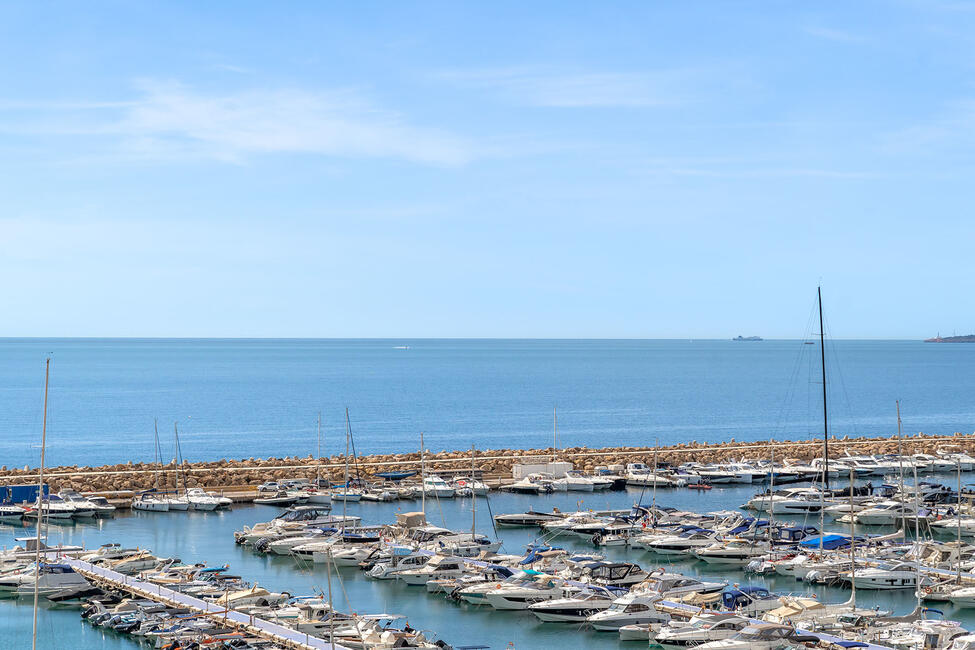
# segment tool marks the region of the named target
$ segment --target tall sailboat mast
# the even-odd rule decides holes
[[[343,496],[343,516],[342,529],[344,535],[344,529],[346,525],[347,510],[347,506],[350,489],[349,482],[350,478],[349,473],[349,460],[350,446],[351,428],[348,408],[346,407],[345,411],[347,424],[346,439],[346,446],[345,461],[344,476],[345,484]]]
[[[50,357],[45,362],[45,374],[44,405],[42,427],[42,440],[38,482],[38,513],[35,546],[35,568],[33,602],[33,619],[32,650],[37,650],[37,624],[39,591],[40,569],[41,529],[43,518],[44,501],[43,496],[45,458],[46,446],[46,428],[48,396]]]
[[[162,460],[161,451],[158,434],[158,421],[154,417],[154,435],[155,457],[157,468],[155,474],[155,483],[154,481],[155,490],[158,491],[160,487],[160,474],[162,470]]]
[[[472,544],[476,534],[476,503],[477,495],[474,487],[475,465],[475,445],[472,444],[471,469],[471,487],[472,509]],[[960,515],[960,508],[959,510],[959,517]]]
[[[553,463],[557,461],[558,441],[557,432],[557,405],[553,409]]]
[[[829,467],[828,434],[827,399],[826,368],[824,340],[824,328],[821,287],[817,287],[820,331],[822,383],[823,401],[824,453],[824,481],[825,489],[829,491]]]
[[[425,497],[426,493],[425,478],[425,458],[424,435],[422,431],[420,433],[420,458],[421,470],[420,474],[421,478],[421,509],[425,516]]]

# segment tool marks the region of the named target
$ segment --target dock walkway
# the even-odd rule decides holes
[[[191,609],[203,615],[209,615],[252,635],[276,642],[286,647],[296,650],[349,650],[344,647],[272,622],[222,607],[162,586],[146,582],[78,559],[67,557],[60,557],[57,561],[68,565],[92,582],[103,584],[126,591],[135,595],[171,606]]]

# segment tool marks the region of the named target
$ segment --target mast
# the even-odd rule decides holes
[[[656,492],[658,479],[657,472],[657,456],[659,444],[659,439],[655,439],[655,444],[653,458],[654,469],[653,470],[652,499],[652,509],[654,521],[656,524],[655,515],[656,517],[655,504]],[[642,494],[641,496],[641,506],[642,504]]]
[[[155,490],[158,491],[159,487],[160,474],[162,470],[161,453],[158,434],[158,420],[154,418],[154,433],[155,455],[155,459],[157,464],[157,468],[155,474]]]
[[[958,494],[956,518],[957,524],[957,562],[956,566],[957,576],[957,582],[961,584],[961,513],[962,503],[961,480],[961,463],[959,458],[956,458],[957,476],[957,488]]]
[[[856,609],[855,562],[855,530],[853,506],[854,469],[851,464],[850,469],[849,501],[850,509],[850,548],[851,570],[851,584],[852,594],[851,599],[854,613]]]
[[[178,482],[182,468],[183,484],[184,495],[187,489],[187,482],[186,469],[183,463],[183,459],[178,434],[178,423],[174,422],[174,433],[177,451],[177,460],[178,464],[177,469],[177,477],[176,491],[178,497]]]
[[[769,547],[770,551],[772,547],[772,532],[774,520],[774,503],[773,499],[774,491],[774,477],[775,471],[774,450],[774,446],[772,438],[770,438],[770,459],[769,482],[769,493],[767,502],[768,506],[768,527],[767,525]]]
[[[321,425],[321,411],[318,415],[317,434],[318,440],[316,466],[316,481],[315,488],[320,490],[320,479],[321,449],[322,442]]]
[[[426,494],[425,477],[425,461],[424,438],[422,430],[420,433],[420,447],[421,473],[421,509],[425,516],[425,498]]]
[[[921,581],[920,574],[921,553],[920,542],[919,490],[919,484],[917,476],[917,462],[913,463],[914,482],[915,524],[915,577],[916,583],[915,587],[917,600],[917,607],[919,611],[922,604],[922,596],[920,586]]]
[[[41,528],[43,517],[44,502],[43,498],[44,474],[46,443],[46,428],[48,397],[49,376],[50,358],[47,358],[45,364],[44,408],[43,412],[41,453],[38,480],[38,513],[35,546],[35,568],[33,602],[33,617],[32,650],[37,650],[37,625],[39,590],[40,568]]]
[[[823,415],[824,437],[824,456],[825,468],[824,475],[825,489],[829,491],[828,434],[827,402],[826,367],[825,357],[823,317],[821,287],[817,287],[821,346],[822,391],[823,393]]]
[[[472,443],[471,469],[472,513],[472,544],[474,540],[476,532],[476,497],[477,497],[474,486],[475,458],[475,447]]]
[[[348,406],[345,410],[347,423],[346,440],[346,448],[344,474],[345,486],[342,500],[343,502],[343,517],[342,528],[344,532],[346,521],[348,497],[350,491],[349,480],[349,470],[350,436],[351,430]]]
[[[557,405],[553,409],[553,463],[557,462],[558,439],[557,436]]]
[[[902,424],[899,405],[899,400],[896,400],[897,421],[898,431],[898,445],[899,467],[899,490],[901,503],[903,503],[904,496],[904,474],[902,440]],[[906,524],[903,528],[904,541],[906,542]]]

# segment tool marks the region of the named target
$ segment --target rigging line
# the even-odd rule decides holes
[[[846,407],[849,414],[849,425],[855,438],[860,435],[857,426],[857,421],[845,380],[842,366],[839,362],[838,355],[835,346],[835,341],[832,337],[831,329],[827,318],[826,322],[826,330],[830,336],[830,344],[827,350],[833,371],[839,380],[839,387]]]
[[[351,429],[351,422],[348,423],[349,435],[351,443],[353,460],[353,465],[355,469],[356,477],[357,487],[361,487],[361,478],[357,454],[355,447],[354,436]],[[347,484],[347,490],[349,487]]]
[[[815,300],[810,310],[803,336],[798,345],[787,384],[788,388],[783,402],[780,407],[778,416],[773,427],[772,433],[773,437],[780,434],[785,435],[784,424],[788,419],[788,413],[795,397],[805,354],[805,342],[809,339],[816,316],[816,304]]]

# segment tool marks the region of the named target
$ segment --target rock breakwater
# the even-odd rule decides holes
[[[131,463],[98,467],[66,466],[47,468],[44,476],[53,491],[70,488],[83,492],[127,492],[153,488],[174,489],[176,485],[221,490],[254,488],[265,481],[298,478],[314,479],[317,475],[341,482],[345,464],[344,455],[319,458],[308,457],[255,458],[176,464],[172,462],[160,468],[148,463]],[[549,462],[553,459],[572,462],[577,469],[592,471],[598,467],[636,462],[652,463],[655,453],[658,463],[717,462],[745,458],[767,458],[773,453],[777,461],[806,461],[822,455],[822,440],[738,442],[733,439],[721,444],[691,442],[665,447],[629,447],[538,449],[490,449],[477,451],[475,465],[488,478],[510,478],[513,464]],[[905,454],[934,453],[941,449],[975,452],[975,435],[956,434],[949,436],[919,434],[901,438],[900,447]],[[897,453],[899,445],[897,437],[849,438],[830,438],[830,456]],[[359,474],[365,477],[392,470],[419,470],[420,452],[409,453],[359,456],[355,461]],[[470,467],[471,451],[443,451],[424,455],[428,471],[464,470]],[[0,484],[30,483],[37,480],[37,470],[27,467],[15,470],[0,466]]]

